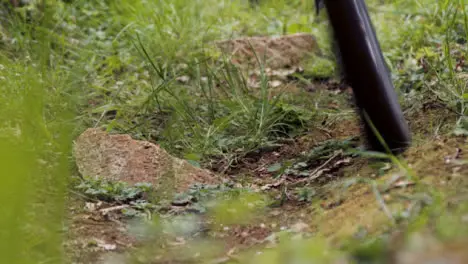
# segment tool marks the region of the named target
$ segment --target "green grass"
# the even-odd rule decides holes
[[[64,256],[61,248],[67,190],[73,169],[73,162],[70,151],[73,138],[87,127],[101,127],[113,132],[128,133],[137,138],[156,142],[175,155],[203,165],[221,161],[227,169],[245,155],[261,148],[316,129],[325,116],[345,116],[345,111],[332,112],[322,109],[327,99],[312,96],[272,95],[265,74],[261,76],[261,87],[257,90],[247,87],[244,75],[210,45],[213,41],[244,36],[289,34],[299,32],[314,33],[324,55],[307,63],[306,73],[322,77],[335,76],[336,68],[331,52],[328,26],[324,13],[316,18],[312,1],[286,0],[266,0],[257,8],[250,8],[247,1],[194,0],[122,1],[79,1],[48,1],[44,7],[41,1],[32,1],[31,5],[15,10],[3,9],[0,13],[0,165],[1,176],[0,189],[2,217],[0,221],[0,263],[61,263]],[[467,55],[468,17],[464,1],[408,0],[375,1],[368,2],[381,44],[403,106],[407,111],[416,111],[426,100],[435,98],[457,115],[458,123],[451,124],[458,134],[468,135],[467,108],[468,97],[466,67],[462,62]],[[300,196],[305,200],[311,200],[310,189],[300,189]],[[180,76],[189,76],[189,82],[177,81]],[[449,230],[442,230],[443,235],[454,233]]]

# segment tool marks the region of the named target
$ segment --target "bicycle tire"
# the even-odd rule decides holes
[[[402,153],[411,145],[411,136],[408,125],[404,117],[386,64],[364,0],[324,0],[324,6],[327,11],[336,44],[344,81],[352,88],[358,112],[363,122],[363,132],[366,137],[369,149],[386,153],[389,149],[393,154]]]

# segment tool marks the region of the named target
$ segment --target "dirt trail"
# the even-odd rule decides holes
[[[336,178],[329,178],[326,182],[315,185],[320,192],[320,198],[311,204],[303,202],[287,201],[275,208],[269,209],[250,225],[238,225],[211,232],[208,237],[224,244],[224,253],[230,256],[256,246],[261,248],[266,244],[265,240],[274,233],[286,229],[297,229],[304,234],[308,232],[327,237],[333,243],[337,245],[346,238],[350,237],[358,231],[358,227],[373,235],[387,231],[392,222],[379,203],[370,185],[366,183],[358,183],[349,188],[340,188],[338,184],[341,180],[359,177],[370,179],[376,178],[377,171],[369,166],[369,160],[362,158],[356,158],[349,164],[336,170],[331,174]],[[404,156],[409,166],[422,182],[446,193],[458,193],[468,186],[468,181],[462,176],[468,174],[468,165],[457,161],[464,160],[462,155],[468,150],[465,139],[446,136],[440,136],[427,139],[411,148]],[[98,213],[74,212],[71,221],[72,239],[69,245],[72,249],[76,263],[94,263],[107,252],[123,252],[140,244],[137,240],[127,233],[126,220],[113,216],[104,216]],[[311,148],[327,138],[343,138],[357,133],[358,129],[348,129],[350,124],[340,123],[333,131],[331,135],[319,132],[314,135],[307,135],[278,151],[279,155],[271,153],[264,153],[255,164],[246,164],[245,168],[254,172],[250,179],[250,185],[259,188],[271,185],[271,189],[265,192],[275,197],[287,183],[278,183],[278,180],[271,180],[262,169],[273,163],[299,155],[302,150]],[[407,189],[402,189],[396,185],[382,195],[388,207],[409,206],[397,198],[401,194],[410,194],[414,192],[412,183],[407,182]],[[388,181],[398,173],[393,168],[377,180],[380,182]],[[444,117],[428,115],[428,123]],[[74,201],[76,208],[85,208],[83,202]],[[416,135],[425,136],[425,130],[416,130]],[[171,247],[184,247],[184,243],[176,244]],[[405,187],[405,181],[403,177],[399,183]]]
[[[203,228],[188,238],[175,237],[161,238],[157,245],[151,261],[147,260],[138,263],[196,263],[198,258],[171,254],[190,249],[202,238],[220,247],[217,255],[218,263],[226,263],[230,260],[236,260],[238,255],[246,250],[261,250],[269,246],[275,233],[287,230],[297,234],[324,237],[338,248],[351,237],[361,232],[375,236],[392,230],[395,219],[388,214],[389,210],[411,211],[415,204],[413,200],[401,198],[419,194],[423,188],[436,190],[453,197],[465,192],[468,182],[463,175],[468,175],[468,164],[464,155],[468,150],[465,138],[450,136],[443,125],[456,119],[451,112],[438,106],[426,105],[407,114],[416,143],[402,157],[410,171],[396,167],[389,163],[349,154],[345,151],[358,145],[353,138],[358,137],[360,132],[358,121],[353,117],[314,127],[306,134],[286,143],[278,149],[263,152],[240,161],[236,170],[228,171],[226,177],[233,179],[240,185],[254,189],[278,201],[260,213],[250,224],[225,226],[221,228]],[[97,202],[87,204],[77,196],[71,202],[70,224],[70,238],[66,245],[74,263],[101,263],[108,253],[123,253],[147,248],[148,243],[129,234],[128,221],[116,210],[105,213],[88,207],[96,206]],[[307,163],[305,167],[280,178],[274,178],[276,171],[269,169],[274,165],[291,161],[295,164]],[[297,192],[299,187],[304,191],[313,191],[309,201],[303,200],[309,196]],[[417,256],[411,254],[392,263],[402,263]],[[201,218],[201,225],[209,226],[211,219]],[[452,249],[439,248],[441,256]],[[317,150],[318,156],[303,155]],[[303,172],[315,180],[298,176]],[[373,183],[380,184],[378,191]],[[421,182],[416,185],[416,178]]]

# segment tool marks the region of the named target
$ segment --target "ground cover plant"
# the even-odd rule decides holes
[[[1,180],[0,263],[354,263],[419,263],[439,259],[464,264],[468,257],[464,251],[467,235],[467,183],[466,138],[468,134],[467,105],[467,67],[468,9],[464,0],[405,0],[366,1],[401,103],[413,134],[414,145],[399,157],[365,151],[361,146],[359,123],[354,113],[352,95],[339,81],[339,74],[330,43],[329,26],[324,13],[316,15],[313,1],[289,0],[265,0],[254,6],[245,1],[194,0],[122,1],[0,1],[0,160]],[[153,185],[144,182],[134,185],[79,174],[72,153],[73,140],[89,127],[100,128],[114,134],[123,133],[158,144],[172,155],[221,175],[225,182],[214,184],[195,184],[186,190],[163,197]],[[307,32],[314,35],[320,50],[305,60],[300,70],[289,68],[274,72],[262,65],[257,71],[234,64],[228,55],[213,46],[218,41],[253,36],[281,36]],[[264,66],[265,55],[252,53],[252,59]]]

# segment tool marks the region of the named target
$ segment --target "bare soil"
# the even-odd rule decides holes
[[[301,223],[307,231],[326,237],[333,243],[338,245],[342,239],[353,235],[358,227],[362,227],[370,234],[378,234],[388,230],[391,225],[390,219],[382,209],[369,185],[362,183],[356,184],[345,190],[336,187],[336,183],[343,179],[354,177],[375,178],[376,171],[369,166],[369,161],[362,158],[356,158],[349,164],[333,172],[334,177],[315,186],[321,190],[320,199],[311,204],[292,200],[269,209],[258,217],[254,224],[231,226],[227,228],[210,232],[209,237],[224,244],[224,254],[232,255],[243,250],[265,245],[265,239],[274,233]],[[418,142],[403,155],[414,172],[424,183],[447,193],[460,193],[468,186],[468,182],[464,176],[468,174],[468,165],[455,162],[464,158],[463,154],[467,151],[466,138],[443,135],[433,135],[429,138],[431,132],[423,124],[451,118],[439,109],[413,114],[417,118],[411,123],[416,135],[427,138]],[[122,252],[135,247],[138,243],[136,239],[127,233],[125,219],[106,217],[82,210],[85,206],[84,202],[73,198],[73,208],[82,208],[71,210],[70,240],[67,244],[72,251],[75,263],[97,263],[102,254],[108,252]],[[259,188],[270,185],[271,189],[267,190],[273,197],[277,196],[282,188],[293,182],[286,182],[279,183],[265,170],[269,165],[292,158],[328,139],[338,139],[359,135],[359,127],[356,121],[350,121],[337,123],[327,131],[318,129],[313,132],[297,139],[276,151],[264,153],[253,162],[245,161],[237,172],[244,184]],[[397,188],[384,194],[384,198],[388,207],[402,205],[392,194],[412,193],[414,189],[410,186],[404,190]],[[395,175],[392,170],[378,180],[382,182],[389,179]],[[112,245],[107,249],[105,244]],[[425,122],[421,121],[424,116]]]
[[[294,177],[273,178],[274,174],[267,169],[272,165],[297,158],[328,140],[342,141],[360,135],[360,125],[356,117],[347,117],[339,120],[330,120],[314,126],[305,134],[284,143],[281,147],[248,155],[237,163],[235,168],[226,171],[226,177],[235,181],[240,185],[259,190],[279,202],[259,213],[250,224],[225,226],[216,228],[210,227],[199,233],[190,241],[172,238],[157,247],[166,253],[155,253],[152,260],[138,263],[200,263],[178,255],[178,251],[184,251],[197,244],[198,239],[202,238],[220,248],[216,253],[219,261],[214,263],[225,263],[237,259],[237,255],[245,251],[261,250],[268,246],[273,234],[287,229],[303,235],[311,234],[325,238],[338,248],[342,243],[362,229],[372,236],[390,231],[395,221],[386,212],[386,208],[409,208],[413,204],[409,201],[402,201],[401,196],[414,194],[419,191],[411,180],[393,165],[382,172],[371,166],[377,161],[362,157],[349,158],[340,152],[314,165],[312,176],[319,175],[316,180],[310,182]],[[406,115],[414,136],[414,144],[402,157],[413,176],[418,178],[422,186],[442,192],[455,199],[468,188],[468,163],[464,163],[468,149],[466,138],[450,135],[448,124],[453,124],[456,117],[454,113],[437,103],[427,103],[416,109],[407,109]],[[102,215],[99,210],[85,211],[86,204],[83,199],[74,196],[70,203],[70,238],[65,245],[74,263],[101,263],[103,256],[110,252],[122,254],[148,245],[134,237],[127,230],[127,220],[119,214]],[[431,246],[436,257],[449,255],[458,258],[448,263],[466,263],[467,257],[462,249],[463,240]],[[297,64],[296,57],[301,57],[303,52],[314,50],[316,43],[308,37],[300,36],[307,44],[292,42],[303,51],[299,53],[288,44],[286,56],[293,61],[280,61],[280,68]],[[246,49],[248,41],[235,40],[218,44],[223,48],[235,50],[242,60],[253,55]],[[396,246],[392,263],[419,263],[424,254],[409,254]],[[343,187],[345,182],[354,179],[369,179],[379,183],[394,182],[377,197],[372,185],[365,181],[357,181],[348,187]],[[317,193],[311,201],[299,201],[294,191],[299,185],[315,189]],[[349,90],[338,88],[332,81],[328,86],[322,82],[306,92],[313,94],[326,89],[330,94]],[[284,46],[263,38],[255,38],[253,47],[261,49],[269,45],[279,50]],[[298,85],[285,83],[287,89],[300,93]],[[395,231],[395,245],[402,238]],[[337,103],[336,109],[351,109]],[[208,227],[211,220],[204,219]]]

